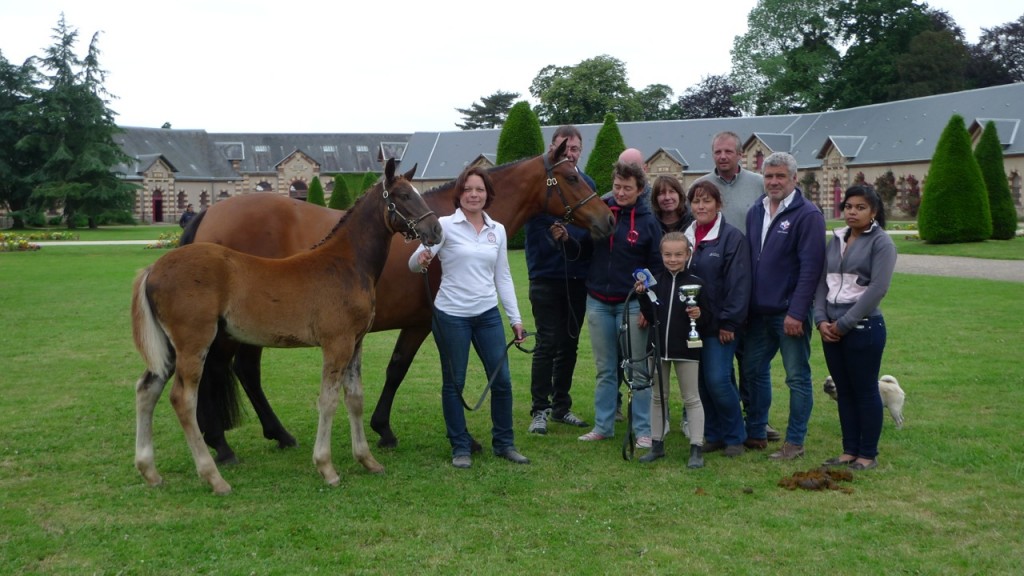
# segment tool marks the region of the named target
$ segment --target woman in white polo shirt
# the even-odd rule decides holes
[[[491,386],[492,448],[494,455],[519,464],[528,464],[529,460],[515,449],[512,422],[512,394],[503,323],[497,304],[500,298],[518,342],[523,339],[523,330],[507,256],[507,238],[504,226],[490,218],[485,212],[494,198],[494,189],[488,174],[480,167],[469,167],[455,181],[455,214],[439,218],[444,232],[444,241],[429,248],[421,246],[410,256],[409,267],[414,272],[424,271],[436,254],[443,264],[441,282],[435,299],[432,329],[440,356],[443,376],[442,405],[455,468],[468,468],[472,465],[471,454],[472,439],[467,429],[461,394],[465,384],[470,344],[474,345],[488,375],[498,372]]]

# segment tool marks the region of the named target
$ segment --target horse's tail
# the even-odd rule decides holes
[[[194,243],[198,229],[207,211],[205,208],[194,217],[190,221],[186,226],[179,240],[179,246],[182,246]]]
[[[239,382],[230,366],[237,346],[231,346],[219,334],[209,349],[206,356],[198,390],[197,409],[197,417],[201,429],[205,432],[209,430],[208,423],[219,422],[221,430],[229,430],[234,428],[241,422],[242,412],[241,398],[238,392]]]
[[[133,340],[149,371],[165,381],[173,371],[174,361],[174,353],[170,340],[154,315],[146,290],[146,282],[152,267],[148,267],[138,273],[133,285],[132,307],[132,324]]]

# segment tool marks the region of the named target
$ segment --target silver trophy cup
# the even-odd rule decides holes
[[[688,307],[697,305],[696,300],[700,292],[701,286],[696,284],[681,285],[678,290],[679,296],[679,300]],[[687,348],[702,348],[702,342],[696,328],[696,322],[692,317],[690,320],[690,329],[687,339]]]

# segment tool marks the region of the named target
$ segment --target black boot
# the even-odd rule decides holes
[[[692,469],[704,467],[703,451],[703,447],[699,445],[691,445],[690,450],[690,456],[687,467]]]
[[[654,440],[652,442],[652,450],[637,460],[642,463],[648,463],[663,457],[665,456],[664,447],[664,441]]]

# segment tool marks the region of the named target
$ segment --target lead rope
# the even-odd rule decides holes
[[[652,379],[656,377],[661,385],[661,369],[657,354],[657,345],[651,351],[646,351],[641,361],[652,368],[647,385],[642,387],[634,387],[634,363],[632,353],[632,341],[629,328],[630,324],[629,303],[634,294],[632,290],[625,300],[623,315],[623,320],[620,326],[620,330],[623,334],[620,339],[623,349],[623,358],[621,364],[623,377],[627,386],[627,426],[628,430],[622,447],[622,456],[625,461],[632,461],[635,451],[635,442],[636,438],[633,426],[633,415],[632,406],[634,392],[652,387]],[[650,362],[653,353],[655,362],[652,367]]]

